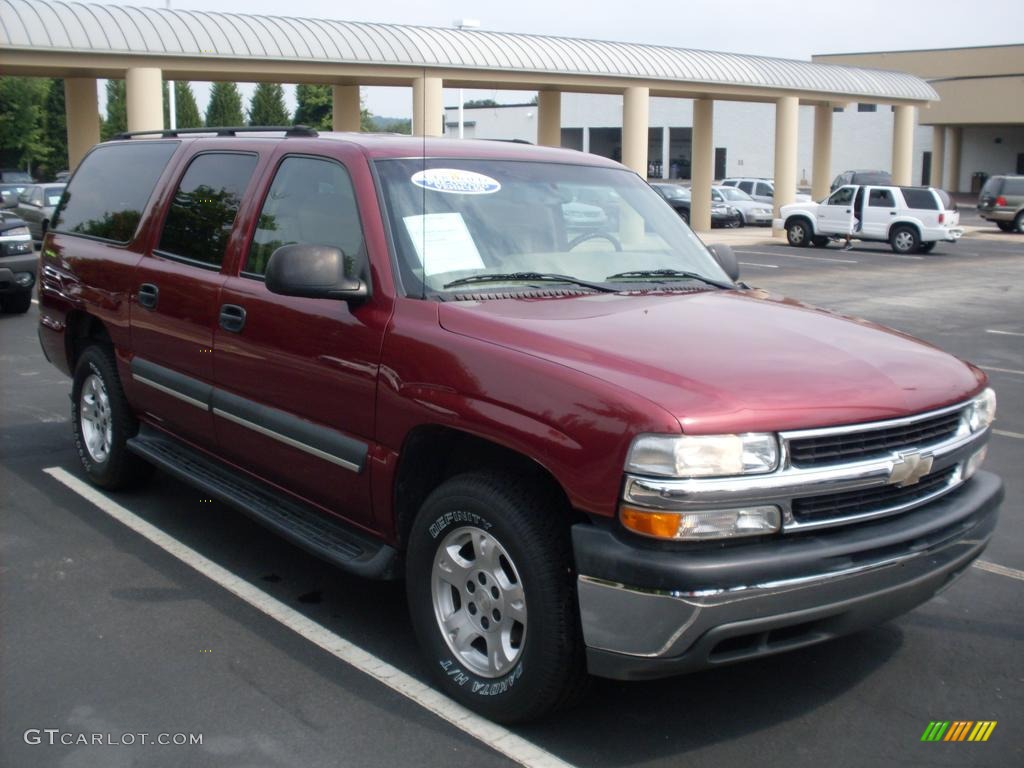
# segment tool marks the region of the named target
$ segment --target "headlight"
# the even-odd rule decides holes
[[[696,511],[692,512],[666,512],[649,510],[623,505],[620,510],[620,519],[625,527],[637,533],[654,538],[670,540],[706,540],[772,534],[781,529],[781,513],[777,506],[756,506],[734,509]]]
[[[761,474],[774,470],[778,462],[778,442],[774,434],[750,433],[735,435],[687,436],[642,435],[635,439],[629,453],[626,470],[638,474],[685,478],[690,477],[715,477],[746,474]]]
[[[968,425],[972,433],[982,431],[987,428],[993,423],[996,413],[997,402],[995,393],[991,388],[987,388],[979,395],[973,399],[966,410],[966,417]]]
[[[32,285],[34,281],[34,275],[30,272],[19,272],[14,275],[16,284],[22,287],[27,287]]]

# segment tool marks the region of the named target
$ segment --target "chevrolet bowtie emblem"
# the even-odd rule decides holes
[[[899,452],[893,463],[888,483],[904,487],[910,486],[918,483],[920,479],[931,472],[934,457],[929,453],[920,453],[915,451]]]

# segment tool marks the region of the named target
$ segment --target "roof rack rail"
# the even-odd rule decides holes
[[[121,132],[113,136],[109,140],[121,140],[128,139],[138,136],[150,136],[173,137],[202,134],[213,134],[217,136],[234,136],[241,133],[254,133],[283,132],[286,137],[317,137],[318,133],[315,129],[302,125],[293,126],[250,126],[228,127],[208,127],[131,131]]]
[[[513,138],[509,139],[487,139],[485,140],[492,141],[521,144],[532,145],[534,144],[528,140],[519,138]]]

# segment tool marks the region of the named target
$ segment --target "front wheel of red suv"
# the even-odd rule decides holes
[[[406,574],[408,602],[415,632],[438,686],[453,700],[495,721],[508,723],[533,719],[578,700],[587,683],[573,574],[568,528],[551,495],[540,490],[534,480],[496,473],[474,473],[454,477],[437,488],[426,500],[410,531]]]
[[[138,432],[138,423],[125,398],[117,372],[113,353],[108,346],[94,345],[83,350],[76,364],[72,389],[72,422],[75,444],[84,469],[92,482],[101,487],[113,490],[131,485],[147,477],[152,471],[152,466],[127,450],[126,441]]]

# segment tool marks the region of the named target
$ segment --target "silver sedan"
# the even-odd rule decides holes
[[[67,184],[59,183],[28,185],[19,195],[17,205],[13,212],[27,223],[33,240],[37,242],[42,240],[44,232],[44,224],[48,226]]]
[[[770,226],[772,222],[772,209],[770,205],[753,199],[749,194],[735,187],[723,186],[713,186],[712,191],[712,201],[727,204],[740,211],[744,225]]]

